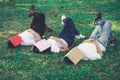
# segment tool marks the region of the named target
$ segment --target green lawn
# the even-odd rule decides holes
[[[120,33],[120,0],[0,0],[0,80],[120,80],[120,37],[119,39]],[[108,43],[106,52],[104,52],[104,55],[101,60],[91,61],[80,61],[76,66],[71,64],[66,64],[63,60],[64,55],[68,52],[56,53],[58,54],[52,53],[45,54],[37,53],[37,54],[30,51],[30,47],[26,47],[22,46],[14,49],[8,49],[7,46],[7,42],[10,37],[14,35],[22,32],[30,27],[30,25],[32,18],[28,18],[29,9],[30,5],[31,5],[34,4],[36,8],[36,11],[40,11],[45,13],[46,17],[46,24],[51,28],[55,30],[52,32],[45,32],[46,37],[50,36],[51,35],[57,36],[59,32],[60,32],[62,28],[61,23],[61,16],[64,14],[72,18],[75,23],[77,29],[88,38],[95,27],[94,28],[93,21],[95,17],[95,15],[94,14],[100,10],[103,14],[104,18],[109,20],[112,22],[113,28],[113,33],[114,35],[117,39],[117,47],[110,47]],[[70,49],[82,42],[84,39],[79,40],[75,39],[74,45],[70,47]]]

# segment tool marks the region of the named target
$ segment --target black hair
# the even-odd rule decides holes
[[[34,45],[32,51],[36,53],[39,53],[40,52],[38,48],[35,46]],[[41,52],[44,53],[49,53],[51,51],[51,47],[49,47],[49,48]]]
[[[7,48],[15,48],[19,46],[20,46],[20,44],[16,46],[13,45],[9,39],[7,43]]]

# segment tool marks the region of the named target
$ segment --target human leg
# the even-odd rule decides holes
[[[76,35],[75,37],[78,39],[85,38],[85,36],[79,33],[77,29],[76,28],[75,26],[74,28],[73,28]],[[65,24],[65,22],[66,16],[64,15],[62,15],[61,19],[61,23],[64,27]]]
[[[44,13],[40,12],[34,12],[33,15],[32,23],[31,24],[31,28],[35,31],[42,37],[44,34],[45,28],[46,26],[45,21],[45,17]]]
[[[41,30],[38,32],[42,36],[44,32],[44,30],[50,32],[53,31],[51,28],[48,27],[48,26],[46,26],[46,24],[45,24],[45,14],[41,12],[34,12],[35,9],[35,6],[33,5],[30,6],[30,12],[28,16],[31,17],[33,16],[33,19],[31,24],[31,28],[35,29],[35,30]],[[40,27],[42,27],[40,28]],[[37,27],[37,28],[36,27]],[[38,28],[39,27],[39,28]],[[36,28],[36,29],[35,28]],[[41,31],[41,32],[40,32]]]
[[[73,45],[71,44],[75,41],[74,40],[76,34],[75,30],[75,26],[71,18],[67,18],[63,20],[64,23],[63,28],[59,35],[59,38],[61,38],[65,40],[68,44],[68,46]]]
[[[97,39],[95,40],[99,41],[105,48],[107,45],[108,41],[111,31],[112,25],[110,21],[106,21],[106,22],[103,26],[102,32],[100,33],[100,37]]]

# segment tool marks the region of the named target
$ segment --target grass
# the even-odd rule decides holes
[[[120,37],[119,39],[120,33],[120,9],[119,0],[99,0],[101,1],[93,0],[73,0],[75,1],[69,0],[50,0],[52,1],[46,0],[0,0],[0,80],[120,80],[120,61],[120,44]],[[53,53],[43,54],[39,53],[37,54],[30,51],[30,47],[27,47],[23,46],[13,49],[7,49],[7,42],[10,37],[14,35],[22,32],[30,27],[29,25],[30,25],[32,18],[28,18],[29,8],[31,4],[35,4],[36,10],[36,11],[40,11],[45,13],[46,17],[46,24],[53,29],[54,29],[54,31],[49,33],[47,32],[45,33],[46,37],[50,36],[51,35],[57,36],[61,29],[61,15],[65,14],[66,15],[70,17],[74,20],[76,27],[80,32],[86,36],[86,40],[90,35],[94,28],[93,21],[95,17],[94,14],[100,10],[103,14],[104,18],[109,20],[111,21],[113,25],[113,29],[112,30],[114,35],[117,39],[117,47],[110,47],[108,43],[106,52],[104,52],[104,55],[101,60],[91,61],[80,61],[76,66],[74,65],[67,64],[63,61],[63,57],[67,52],[58,53],[58,54]],[[82,42],[85,39],[79,40],[75,39],[75,41],[70,49]]]

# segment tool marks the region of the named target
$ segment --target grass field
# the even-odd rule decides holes
[[[0,80],[120,80],[120,36],[120,0],[0,0]],[[51,35],[57,36],[58,34],[61,30],[61,17],[64,13],[67,16],[72,18],[74,22],[76,27],[79,31],[80,32],[86,36],[86,40],[90,35],[94,28],[93,21],[95,17],[95,13],[99,11],[103,13],[104,18],[110,20],[112,23],[113,27],[112,31],[114,35],[117,39],[117,45],[116,47],[112,47],[108,44],[106,52],[104,52],[104,55],[101,60],[91,61],[80,61],[76,66],[71,64],[66,64],[63,60],[64,55],[68,52],[57,53],[57,54],[53,53],[43,54],[39,53],[37,54],[30,51],[30,47],[27,47],[23,46],[13,49],[7,49],[7,42],[10,37],[14,35],[22,32],[30,27],[29,25],[30,25],[32,18],[28,17],[29,9],[30,5],[34,4],[35,5],[36,11],[44,12],[46,16],[46,24],[51,28],[55,30],[52,32],[45,32],[46,38]],[[79,40],[75,39],[74,45],[70,47],[70,49],[82,42],[84,39]]]

